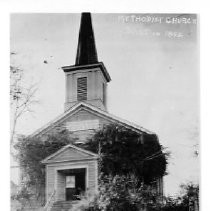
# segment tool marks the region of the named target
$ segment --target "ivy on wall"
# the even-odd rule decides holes
[[[108,125],[101,130],[96,133],[93,138],[86,143],[83,147],[86,149],[100,154],[100,169],[103,174],[108,175],[126,175],[131,173],[136,175],[139,179],[144,180],[145,183],[151,183],[154,179],[165,175],[166,173],[167,160],[168,154],[162,152],[163,148],[160,144],[158,138],[155,134],[150,134],[144,133],[140,134],[124,127],[117,125]]]

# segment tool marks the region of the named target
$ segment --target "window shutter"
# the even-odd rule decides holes
[[[87,100],[87,77],[81,77],[77,79],[77,100],[80,101]]]

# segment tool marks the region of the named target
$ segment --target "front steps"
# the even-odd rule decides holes
[[[71,208],[73,204],[78,203],[78,201],[56,201],[55,203],[54,201],[53,207],[52,205],[51,211],[70,211],[70,207]]]

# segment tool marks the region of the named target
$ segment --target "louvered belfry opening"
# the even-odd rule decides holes
[[[92,24],[91,15],[90,13],[84,12],[86,13],[82,13],[81,18],[80,28],[79,35],[78,43],[76,60],[75,64],[76,66],[83,65],[94,64],[98,63],[98,60],[96,48],[94,36]]]
[[[87,77],[81,77],[77,79],[77,100],[79,101],[83,101],[87,100]]]

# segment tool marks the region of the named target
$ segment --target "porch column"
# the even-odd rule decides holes
[[[57,178],[56,183],[57,181],[56,188],[56,201],[64,201],[65,199],[65,175],[57,171],[56,172],[56,176]]]

